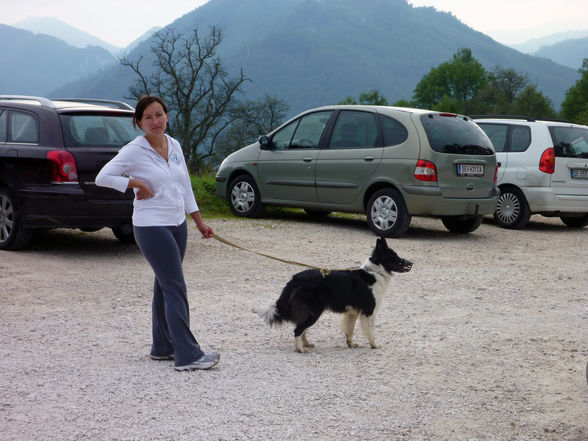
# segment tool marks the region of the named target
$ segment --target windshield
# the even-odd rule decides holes
[[[65,145],[69,147],[121,147],[144,133],[138,128],[133,127],[132,120],[132,114],[110,113],[102,113],[95,114],[61,114],[60,119],[64,136]]]
[[[578,127],[565,127],[551,126],[550,130],[554,144],[555,153],[557,157],[588,158],[588,128]]]
[[[432,149],[440,153],[457,154],[486,155],[494,155],[494,150],[491,142],[484,132],[471,120],[465,117],[453,114],[428,114],[421,116],[421,122],[425,130],[430,145]]]

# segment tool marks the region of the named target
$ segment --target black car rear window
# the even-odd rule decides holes
[[[441,114],[428,114],[421,116],[421,122],[425,130],[430,145],[433,150],[443,153],[454,154],[491,155],[495,153],[491,142],[481,129],[471,120],[462,116],[451,114]]]
[[[121,147],[144,133],[139,129],[132,126],[132,114],[127,115],[118,113],[96,113],[94,114],[60,114],[60,119],[64,137],[65,145],[69,147]]]
[[[554,144],[555,153],[557,157],[565,157],[588,158],[588,129],[581,127],[565,127],[553,126],[549,128]]]

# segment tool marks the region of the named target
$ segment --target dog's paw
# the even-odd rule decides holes
[[[351,341],[347,341],[347,344],[349,348],[355,348],[359,347],[359,344],[355,343],[354,343]]]
[[[381,349],[382,346],[374,343],[371,343],[370,345],[372,349]]]

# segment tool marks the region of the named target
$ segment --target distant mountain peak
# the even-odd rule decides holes
[[[84,48],[88,46],[98,46],[103,48],[114,54],[119,52],[121,49],[54,17],[44,17],[30,16],[14,24],[13,26],[19,28],[31,31],[38,34],[46,34],[61,39],[71,46],[79,48]]]

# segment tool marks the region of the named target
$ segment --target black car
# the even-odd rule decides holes
[[[97,187],[94,182],[97,173],[122,147],[143,132],[133,127],[132,121],[134,110],[126,103],[102,100],[60,99],[51,100],[39,97],[0,95],[0,249],[9,250],[21,249],[28,244],[34,229],[65,228],[76,228],[86,231],[95,231],[105,227],[110,227],[118,239],[125,242],[134,242],[131,222],[133,194],[132,189],[123,194],[107,188]]]

